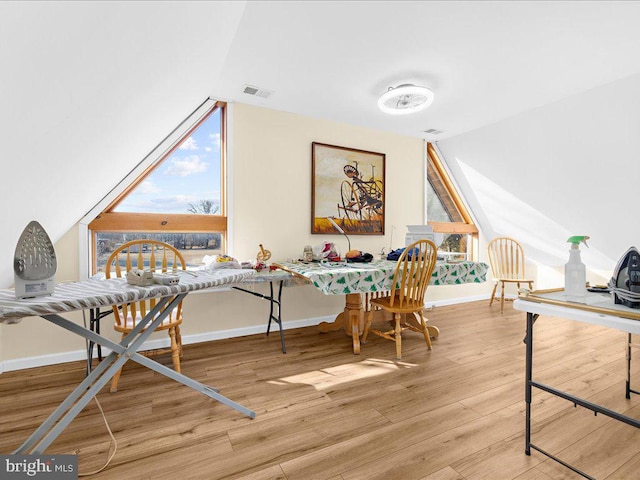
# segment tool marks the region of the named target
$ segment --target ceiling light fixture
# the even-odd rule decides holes
[[[433,92],[429,88],[408,84],[404,84],[397,87],[389,87],[389,90],[382,95],[378,100],[378,107],[385,113],[395,115],[409,114],[424,110],[431,104],[434,98]]]

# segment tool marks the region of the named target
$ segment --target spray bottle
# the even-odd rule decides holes
[[[586,240],[590,239],[588,236],[572,236],[567,241],[571,244],[569,260],[565,267],[565,293],[567,300],[577,302],[584,302],[586,295],[586,266],[581,262],[579,245],[582,241],[588,247]]]

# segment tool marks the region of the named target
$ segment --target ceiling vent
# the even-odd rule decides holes
[[[268,98],[272,95],[273,91],[258,88],[258,87],[247,85],[246,84],[243,88],[243,93],[253,96],[264,98]]]
[[[439,130],[431,128],[432,129],[424,130],[424,133],[426,133],[434,135],[442,134],[444,132]]]

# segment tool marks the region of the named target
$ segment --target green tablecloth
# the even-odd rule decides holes
[[[386,291],[390,291],[396,265],[396,261],[377,260],[370,263],[329,264],[315,263],[281,263],[282,268],[306,277],[314,286],[327,295],[337,295]],[[486,274],[488,270],[488,265],[480,262],[468,262],[452,263],[438,262],[435,267],[430,284],[435,285],[448,285],[468,283],[480,283],[486,281]]]

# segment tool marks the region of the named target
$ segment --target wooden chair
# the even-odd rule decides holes
[[[179,269],[186,270],[186,265],[184,259],[180,252],[169,244],[154,240],[143,239],[128,242],[120,246],[109,256],[105,269],[105,278],[124,277],[128,271],[134,269],[151,271],[155,273],[165,273],[175,271]],[[116,322],[114,326],[115,330],[121,333],[123,338],[134,329],[136,325],[156,304],[156,298],[150,300],[135,302],[112,307]],[[175,371],[180,372],[180,358],[182,354],[182,347],[180,331],[180,325],[182,321],[182,302],[180,302],[166,318],[156,330],[167,330],[171,341],[170,350]],[[111,394],[116,392],[122,369],[120,369],[112,379]],[[162,353],[170,351],[165,349],[160,351],[154,350],[153,353]]]
[[[397,262],[391,291],[387,295],[377,298],[371,298],[362,340],[365,344],[369,332],[396,342],[396,358],[401,359],[401,341],[402,332],[407,329],[422,333],[429,350],[432,348],[430,336],[423,313],[424,307],[424,297],[432,276],[437,257],[437,246],[429,240],[420,240],[407,247],[401,255]],[[375,307],[394,314],[394,320],[391,329],[384,331],[371,328]]]
[[[506,283],[516,283],[519,290],[521,283],[527,283],[532,290],[533,280],[525,278],[524,257],[525,259],[523,248],[516,240],[506,237],[497,237],[488,243],[488,251],[489,259],[495,283],[491,297],[490,307],[494,300],[498,284],[501,284],[501,313],[503,313],[505,300],[504,291]]]

